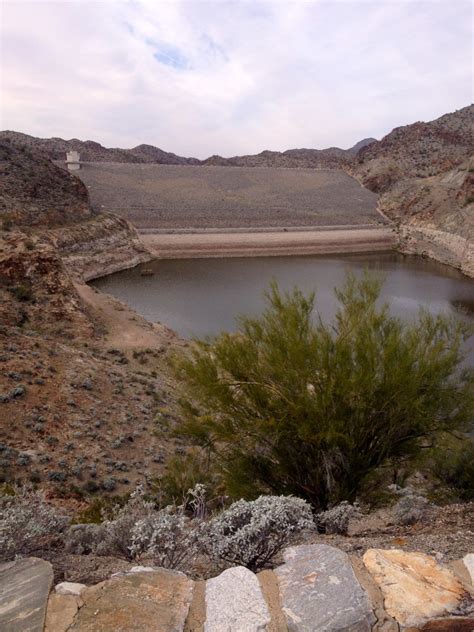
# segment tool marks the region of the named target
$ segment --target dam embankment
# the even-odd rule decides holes
[[[397,243],[395,235],[391,228],[345,228],[347,229],[304,230],[260,231],[217,232],[169,233],[140,232],[140,237],[150,252],[160,259],[187,258],[233,257],[333,254],[349,253],[380,252],[389,251],[395,248]]]

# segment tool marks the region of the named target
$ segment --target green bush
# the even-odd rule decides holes
[[[184,455],[177,455],[168,460],[166,472],[160,478],[158,482],[158,494],[160,498],[160,504],[164,506],[172,504],[179,504],[185,501],[188,496],[188,490],[194,488],[196,484],[200,483],[205,485],[211,497],[217,496],[221,490],[219,490],[219,478],[213,470],[210,464],[209,459],[203,451],[198,448]]]
[[[187,396],[181,401],[184,416],[178,431],[211,450],[225,480],[228,493],[234,496],[255,497],[261,493],[291,494],[305,498],[319,509],[344,499],[353,501],[364,480],[379,467],[390,462],[398,464],[414,456],[440,433],[466,427],[473,415],[473,373],[461,368],[463,342],[470,332],[462,322],[421,311],[415,323],[403,322],[389,314],[387,306],[378,306],[381,283],[366,274],[361,280],[349,275],[343,288],[335,293],[340,304],[332,324],[313,318],[314,295],[304,296],[298,289],[282,295],[274,283],[266,295],[267,307],[260,318],[241,317],[237,334],[222,334],[213,341],[197,341],[189,354],[179,356],[175,364]]]
[[[433,472],[439,480],[443,483],[453,492],[455,496],[464,501],[474,501],[474,439],[467,436],[457,440],[452,438],[442,447],[437,448],[434,452],[433,457]]]

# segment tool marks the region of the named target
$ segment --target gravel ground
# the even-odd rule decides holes
[[[343,171],[311,169],[179,166],[171,165],[139,165],[108,163],[85,163],[77,175],[87,184],[92,204],[96,209],[113,212],[128,219],[139,229],[231,228],[354,225],[381,224],[384,220],[376,211],[377,195],[366,189]]]

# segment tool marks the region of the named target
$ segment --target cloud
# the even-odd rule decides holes
[[[384,1],[361,0],[245,2],[236,0],[188,1],[137,0],[26,2],[3,1],[1,62],[2,78],[1,127],[38,135],[89,138],[111,146],[129,147],[146,142],[180,154],[202,157],[215,153],[229,155],[295,147],[350,146],[365,136],[381,136],[396,126],[419,120],[428,120],[472,102],[472,5],[470,0]]]

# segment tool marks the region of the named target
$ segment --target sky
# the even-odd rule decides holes
[[[430,120],[473,102],[473,2],[469,0],[317,0],[311,1],[163,0],[66,0],[46,1],[0,0],[1,76],[0,127],[43,137],[92,139],[107,146],[132,147],[144,142],[181,155],[203,158],[213,154],[228,156],[300,147],[323,148],[335,145],[346,149],[367,136],[380,138],[394,127],[422,120]]]

